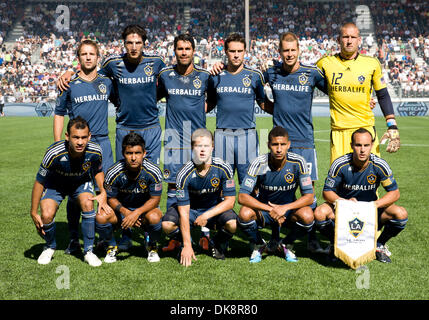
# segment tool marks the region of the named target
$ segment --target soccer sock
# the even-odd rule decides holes
[[[384,226],[383,232],[382,232],[377,241],[377,243],[384,245],[389,240],[393,237],[397,236],[405,227],[407,223],[408,219],[395,220],[393,219],[388,221],[387,222]]]
[[[177,204],[176,191],[177,190],[172,189],[168,189],[167,194],[167,201],[166,206],[167,210],[172,206],[176,204]]]
[[[282,242],[285,244],[292,244],[295,240],[304,236],[308,233],[310,232],[313,227],[314,223],[314,221],[309,224],[305,224],[298,222],[296,222],[292,228],[291,232],[284,238]]]
[[[161,236],[162,226],[161,222],[159,222],[155,224],[151,224],[147,225],[147,231],[149,235],[149,239],[148,244],[150,246],[155,246],[156,244],[159,240]]]
[[[278,241],[280,240],[280,225],[276,222],[274,222],[271,226],[272,230],[271,239]]]
[[[56,229],[55,218],[51,223],[43,225],[43,229],[45,233],[44,238],[46,242],[46,247],[54,249],[56,248]]]
[[[106,241],[108,244],[108,246],[116,246],[116,241],[114,236],[113,235],[113,226],[111,223],[101,224],[97,222],[95,223],[96,231],[99,233],[100,239]]]
[[[334,243],[335,231],[335,224],[333,220],[331,219],[327,219],[329,220],[319,221],[315,221],[316,228],[318,229],[321,234],[327,237],[331,244]]]
[[[222,245],[227,243],[227,241],[231,239],[233,236],[233,234],[223,228],[220,229],[215,235],[213,239],[214,244],[216,248],[223,248],[223,246]]]
[[[68,228],[71,240],[75,240],[78,241],[79,239],[79,226],[80,216],[81,212],[80,207],[75,200],[69,199],[68,198],[67,205],[67,210],[66,208],[67,214]]]
[[[121,242],[124,241],[131,241],[132,235],[132,233],[131,228],[127,228],[129,229],[122,229],[122,237]]]
[[[85,255],[88,251],[92,251],[95,235],[95,218],[96,214],[94,210],[86,212],[82,212],[82,222],[81,226],[84,245],[84,253]]]
[[[182,242],[182,238],[179,226],[178,228],[171,232],[167,234],[167,237],[171,240],[176,240]]]
[[[252,220],[248,222],[243,222],[239,217],[238,219],[238,223],[242,230],[247,236],[251,244],[252,243],[258,245],[264,244],[264,242],[258,230],[258,227],[256,221]]]

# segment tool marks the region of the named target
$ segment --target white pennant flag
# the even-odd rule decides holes
[[[377,232],[377,210],[373,202],[368,202],[344,200],[339,200],[336,202],[335,215],[335,256],[354,269],[375,259]]]

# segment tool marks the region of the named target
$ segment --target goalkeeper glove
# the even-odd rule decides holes
[[[391,119],[387,120],[388,129],[387,130],[383,135],[380,141],[380,144],[384,144],[388,142],[386,149],[387,152],[392,153],[398,151],[400,147],[400,139],[399,132],[398,128],[394,119]]]

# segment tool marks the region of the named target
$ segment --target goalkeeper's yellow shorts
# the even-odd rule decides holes
[[[341,156],[346,154],[352,152],[351,143],[351,137],[353,133],[357,128],[352,129],[336,130],[331,130],[330,143],[330,148],[331,152],[330,163],[332,164],[334,160]],[[369,131],[375,139],[373,145],[371,152],[372,153],[380,157],[379,142],[378,138],[376,134],[375,127],[371,126],[363,127]]]

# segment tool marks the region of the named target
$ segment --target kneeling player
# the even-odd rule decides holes
[[[120,225],[124,230],[133,227],[143,227],[148,234],[149,239],[146,239],[146,243],[149,262],[159,262],[160,260],[157,250],[157,246],[161,233],[161,223],[162,213],[158,207],[162,192],[162,179],[161,170],[154,164],[145,158],[146,155],[144,139],[136,133],[132,132],[124,137],[122,144],[122,154],[124,158],[116,163],[107,171],[104,186],[106,190],[109,204],[114,209],[115,213],[108,214],[104,213],[98,214],[96,218],[97,224],[97,229],[101,238],[109,244],[107,254],[104,261],[108,263],[115,262],[116,260],[117,249],[115,240],[113,236],[113,225]]]
[[[163,229],[172,241],[183,241],[183,247],[180,254],[180,263],[187,267],[191,265],[192,259],[196,260],[191,241],[190,229],[193,225],[218,230],[210,246],[214,259],[225,259],[225,253],[228,240],[232,237],[236,230],[236,215],[233,209],[235,201],[235,185],[231,166],[219,158],[212,158],[213,146],[213,134],[206,129],[197,129],[192,135],[191,145],[192,149],[192,160],[186,163],[177,174],[176,186],[177,206],[170,207],[163,218]]]
[[[38,259],[38,264],[48,264],[51,260],[56,248],[55,229],[55,216],[59,206],[66,196],[78,203],[82,212],[82,231],[84,243],[84,260],[93,267],[103,264],[92,251],[95,231],[95,213],[93,199],[99,203],[98,212],[102,209],[107,213],[113,213],[112,209],[106,203],[106,193],[103,187],[104,174],[102,170],[102,155],[100,146],[93,142],[89,141],[91,136],[87,122],[82,117],[77,117],[69,121],[65,135],[66,139],[54,143],[47,150],[39,169],[33,188],[32,195],[31,216],[38,232],[45,239],[46,243],[44,250]],[[99,195],[94,198],[94,187],[92,181],[93,176],[100,191]],[[41,217],[37,212],[40,203]]]
[[[240,188],[238,200],[242,207],[239,214],[239,225],[248,236],[253,249],[250,259],[251,264],[262,261],[262,253],[266,248],[265,242],[257,229],[268,225],[272,226],[272,237],[267,249],[272,252],[279,249],[289,263],[298,261],[292,249],[293,244],[296,239],[306,235],[311,231],[314,223],[313,210],[309,207],[313,202],[313,191],[312,182],[307,170],[305,159],[296,154],[288,152],[290,142],[287,131],[281,127],[277,126],[270,131],[268,145],[270,153],[260,156],[251,163],[246,176]],[[292,224],[292,229],[286,237],[280,241],[279,227],[288,224]],[[299,186],[302,196],[297,199],[295,193]],[[255,190],[259,190],[256,197]]]
[[[338,158],[332,163],[326,179],[323,191],[323,196],[326,202],[315,209],[316,226],[322,234],[328,237],[331,243],[330,255],[333,259],[333,246],[335,233],[334,222],[334,206],[336,201],[340,199],[348,199],[352,201],[373,201],[378,211],[378,227],[380,231],[384,225],[384,229],[377,240],[376,259],[387,264],[392,261],[388,258],[391,254],[385,243],[404,229],[408,220],[408,215],[405,209],[394,204],[400,197],[399,190],[391,169],[386,161],[371,153],[374,140],[370,132],[363,128],[359,128],[352,134],[351,141],[352,152]],[[380,183],[387,192],[384,196],[378,199],[377,190]]]

